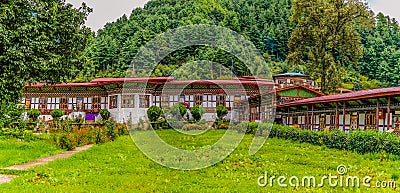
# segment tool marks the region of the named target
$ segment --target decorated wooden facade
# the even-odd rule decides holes
[[[279,88],[282,88],[294,86],[304,86],[316,90],[317,88],[314,81],[310,80],[308,75],[303,74],[299,73],[285,73],[281,74],[278,74],[273,76],[273,81],[277,84]]]
[[[240,111],[239,115],[241,115],[239,118],[240,121],[244,120],[255,121],[262,121],[269,120],[273,115],[275,119],[275,110],[277,105],[295,101],[311,98],[322,96],[326,96],[322,93],[302,85],[294,86],[278,88],[270,92],[261,95],[257,95],[249,98],[249,100],[237,102],[236,107]],[[276,120],[280,123],[280,117]]]
[[[347,131],[360,129],[365,130],[371,129],[383,131],[391,130],[400,130],[400,87],[394,87],[392,88],[386,88],[370,90],[366,90],[343,94],[312,98],[280,104],[277,107],[279,120],[285,124],[305,129],[320,130],[331,129],[338,128]]]
[[[87,120],[94,120],[101,109],[107,109],[111,112],[111,116],[119,122],[126,122],[130,117],[134,121],[146,118],[146,112],[149,107],[153,105],[162,107],[171,106],[177,103],[183,103],[189,109],[196,105],[202,105],[210,115],[214,114],[216,106],[221,104],[231,109],[235,101],[245,100],[250,97],[259,95],[270,91],[277,85],[270,81],[253,77],[243,77],[233,80],[195,80],[181,81],[175,80],[171,77],[161,77],[157,78],[102,78],[94,80],[89,83],[76,83],[49,85],[39,84],[26,86],[25,89],[22,102],[27,109],[34,108],[40,110],[42,114],[48,115],[53,109],[61,109],[67,114],[79,112],[84,114]]]

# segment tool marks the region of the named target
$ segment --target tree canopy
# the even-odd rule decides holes
[[[397,21],[381,13],[375,15],[366,4],[356,0],[268,0],[212,0],[192,1],[178,0],[174,1],[162,0],[152,0],[147,3],[144,8],[137,8],[133,10],[130,16],[123,16],[116,21],[105,25],[103,29],[99,30],[96,37],[85,50],[85,55],[88,59],[84,70],[76,81],[86,81],[99,77],[124,77],[129,69],[131,60],[142,46],[156,36],[170,29],[193,24],[210,24],[222,26],[229,28],[244,36],[252,42],[264,57],[272,73],[297,72],[306,73],[323,86],[325,92],[329,92],[338,87],[342,87],[355,90],[398,85],[400,78],[400,35],[399,26]],[[221,50],[203,46],[196,46],[179,50],[171,54],[162,61],[153,72],[153,76],[170,76],[177,68],[184,67],[174,73],[178,76],[185,75],[190,78],[202,78],[225,79],[229,73],[219,68],[215,70],[215,74],[206,73],[208,77],[200,77],[193,69],[195,61],[214,61],[227,67],[234,66],[237,70],[237,74],[245,74],[240,61]],[[202,63],[206,65],[217,66],[210,63]]]
[[[32,0],[28,1],[24,0],[3,0],[0,6],[0,87],[0,103],[11,102],[17,102],[20,98],[23,87],[27,84],[39,82],[55,83],[64,82],[77,76],[79,71],[81,70],[86,62],[83,52],[93,35],[89,28],[84,26],[85,21],[91,10],[84,3],[80,9],[74,9],[71,4],[66,4],[64,0]]]
[[[81,76],[86,77],[124,77],[132,59],[134,58],[140,47],[158,35],[170,29],[195,24],[207,24],[223,26],[239,33],[251,41],[268,61],[285,62],[288,51],[287,43],[294,25],[289,22],[291,0],[232,0],[210,0],[194,1],[178,0],[174,1],[164,0],[152,0],[147,3],[144,8],[136,8],[129,17],[123,16],[116,21],[105,25],[104,29],[99,30],[97,36],[91,43],[86,51],[86,56],[90,59],[86,70]],[[171,54],[163,60],[153,73],[153,76],[169,76],[175,70],[184,64],[196,61],[213,61],[228,67],[234,67],[236,75],[245,75],[246,71],[240,61],[235,57],[221,50],[205,46],[194,46],[178,50]],[[210,74],[210,78],[216,79],[228,75],[221,70],[216,68],[217,74]]]
[[[369,13],[366,4],[358,0],[293,0],[293,14],[291,18],[292,22],[296,23],[296,27],[291,36],[289,42],[290,54],[288,58],[290,64],[294,65],[303,64],[306,66],[308,74],[314,79],[320,79],[321,83],[322,91],[326,93],[335,91],[342,83],[341,75],[342,75],[341,69],[344,64],[353,65],[357,64],[358,60],[362,55],[362,51],[360,41],[360,37],[355,28],[354,23],[363,24],[362,20],[368,21]]]

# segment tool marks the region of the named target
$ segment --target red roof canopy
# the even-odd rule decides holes
[[[265,86],[275,86],[276,84],[266,79],[259,79],[255,77],[242,77],[238,79],[232,80],[176,80],[172,77],[152,77],[148,78],[99,78],[92,81],[88,83],[67,83],[51,85],[49,84],[38,84],[25,86],[28,88],[37,87],[49,86],[47,87],[84,87],[99,86],[111,84],[122,84],[126,82],[138,82],[154,84],[164,84],[168,81],[168,84],[180,84],[184,85],[193,84],[217,84],[221,85],[234,84],[247,84]]]
[[[356,92],[334,95],[324,96],[306,99],[287,103],[279,105],[277,106],[280,107],[285,107],[301,105],[309,104],[313,104],[331,102],[348,101],[352,100],[365,99],[372,98],[389,96],[396,95],[400,95],[400,87],[392,87],[390,88],[384,88],[369,90],[356,91]]]

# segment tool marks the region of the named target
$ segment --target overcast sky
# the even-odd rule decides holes
[[[148,0],[66,0],[67,2],[72,4],[76,7],[80,6],[82,2],[86,2],[89,7],[93,8],[93,13],[89,17],[86,25],[96,31],[104,26],[107,22],[111,22],[122,16],[124,14],[129,15],[134,8],[139,7],[143,7]],[[395,17],[400,22],[400,0],[366,0],[375,13],[382,12],[386,15],[390,15],[391,17]]]

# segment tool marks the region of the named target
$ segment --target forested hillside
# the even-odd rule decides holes
[[[286,60],[289,53],[288,42],[292,32],[296,26],[289,19],[292,14],[292,0],[173,0],[152,0],[143,8],[134,9],[130,16],[125,16],[99,30],[97,36],[88,47],[86,53],[89,62],[86,66],[86,70],[82,72],[81,78],[74,81],[85,81],[97,77],[124,77],[132,59],[140,47],[157,35],[171,29],[192,24],[212,24],[227,27],[239,33],[252,41],[266,60],[273,73],[281,73],[291,71],[308,73],[307,69],[300,65],[287,65]],[[363,56],[358,59],[358,65],[341,66],[345,72],[342,77],[343,87],[355,90],[398,85],[400,78],[400,38],[398,22],[380,13],[370,21],[371,25],[367,27],[358,27],[358,23],[354,23],[356,31],[360,34],[360,40]],[[207,47],[193,47],[176,51],[163,60],[153,75],[158,76],[166,76],[183,64],[197,60],[210,60],[229,66],[233,65],[240,66],[240,62],[234,57],[222,51]]]

